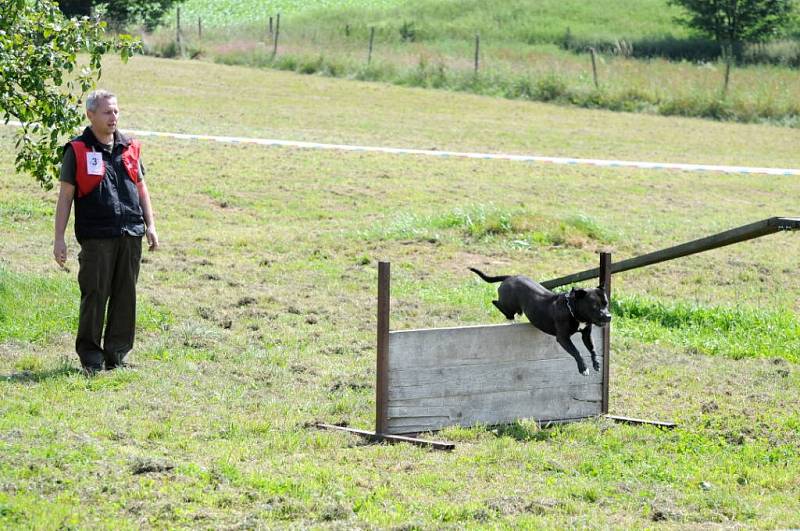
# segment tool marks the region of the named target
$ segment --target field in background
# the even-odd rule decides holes
[[[515,0],[494,5],[483,2],[418,2],[347,2],[309,5],[303,8],[237,3],[225,18],[205,3],[188,3],[182,6],[184,37],[181,50],[174,42],[174,26],[145,38],[147,53],[165,56],[188,55],[224,63],[273,68],[327,76],[391,82],[402,85],[453,90],[517,99],[554,102],[568,105],[655,114],[691,116],[739,122],[765,122],[794,127],[800,123],[800,86],[796,70],[800,65],[800,26],[789,30],[794,39],[747,47],[744,60],[753,65],[735,69],[729,94],[722,95],[724,68],[718,61],[719,49],[715,43],[695,37],[673,20],[681,11],[661,0],[634,3],[608,0],[597,3]],[[273,56],[275,35],[268,32],[268,18],[282,12],[277,56]],[[588,47],[599,50],[597,86],[594,80]],[[479,75],[474,74],[475,33],[481,34]],[[375,28],[375,43],[369,65],[367,60],[370,28]],[[202,38],[198,38],[197,17],[207,20]],[[673,63],[664,58],[689,60]]]
[[[163,250],[146,256],[140,280],[141,308],[135,367],[87,380],[77,373],[71,333],[77,311],[75,241],[70,241],[70,274],[59,271],[51,259],[53,192],[43,192],[27,177],[14,175],[11,130],[0,131],[0,526],[135,529],[153,527],[568,527],[798,527],[800,510],[800,393],[797,259],[800,243],[796,234],[781,234],[615,277],[616,314],[612,348],[612,412],[679,422],[674,432],[614,425],[601,420],[543,430],[527,421],[503,428],[448,429],[439,436],[459,443],[452,455],[403,446],[365,445],[359,440],[308,428],[308,422],[323,421],[370,427],[374,412],[373,392],[376,260],[393,262],[393,328],[503,322],[490,303],[493,287],[478,281],[465,267],[548,278],[596,264],[596,251],[610,248],[617,260],[773,215],[797,215],[798,179],[578,167],[297,150],[143,138]],[[798,167],[800,130],[593,111],[192,62],[134,58],[127,67],[108,61],[102,83],[120,95],[123,127],[130,128],[431,148]]]
[[[673,19],[680,11],[661,0],[644,0],[631,4],[615,0],[601,0],[587,4],[578,0],[552,1],[511,0],[491,5],[476,0],[460,1],[449,0],[433,2],[423,0],[401,1],[393,0],[370,0],[314,2],[210,2],[203,0],[189,0],[181,5],[181,12],[187,21],[194,22],[199,17],[211,31],[222,31],[245,27],[263,32],[267,30],[269,17],[274,17],[279,13],[318,35],[343,33],[345,26],[349,26],[353,33],[363,38],[368,35],[368,27],[375,26],[384,41],[401,39],[399,26],[410,25],[406,38],[418,41],[440,41],[472,39],[477,31],[490,40],[498,41],[557,44],[561,42],[568,27],[574,38],[597,44],[622,38],[632,42],[648,38],[684,38],[689,36],[686,30],[675,24]]]

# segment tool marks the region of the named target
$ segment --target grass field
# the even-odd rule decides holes
[[[575,37],[587,41],[611,41],[621,38],[636,40],[647,38],[687,37],[688,33],[673,22],[680,11],[663,0],[644,0],[631,4],[616,0],[600,0],[587,4],[578,0],[538,0],[511,0],[491,5],[475,0],[461,1],[447,0],[435,2],[420,0],[402,2],[395,0],[344,0],[301,2],[276,1],[270,2],[242,1],[211,2],[204,0],[189,0],[180,6],[187,21],[195,21],[199,16],[210,31],[249,26],[266,29],[269,17],[279,13],[306,28],[315,28],[318,33],[341,33],[345,25],[350,25],[353,32],[366,37],[365,30],[372,25],[382,30],[385,38],[404,22],[414,25],[416,40],[452,40],[471,39],[477,29],[490,40],[516,41],[529,43],[560,43],[568,26]]]
[[[719,46],[692,33],[675,21],[682,11],[663,0],[630,1],[606,0],[587,3],[576,0],[515,0],[498,3],[415,0],[411,2],[337,2],[296,5],[190,1],[184,5],[184,54],[223,63],[273,68],[334,77],[389,82],[405,86],[443,89],[516,99],[553,102],[565,105],[655,114],[688,116],[749,123],[768,123],[796,127],[800,124],[800,105],[797,69],[800,65],[800,26],[789,27],[787,39],[745,47],[743,63],[750,66],[735,68],[727,95],[722,92],[725,67],[719,60]],[[172,57],[180,53],[174,41],[174,21],[172,26],[145,38],[147,53]],[[273,36],[267,34],[267,18],[282,13],[278,53],[274,57]],[[598,49],[598,81],[595,84],[588,47]],[[474,74],[475,34],[481,34],[478,75]],[[375,42],[369,65],[367,60],[370,29],[375,28]],[[197,34],[197,18],[206,20],[202,39]]]
[[[492,289],[465,270],[472,265],[490,272],[524,272],[540,280],[594,266],[598,249],[624,258],[770,216],[797,215],[797,178],[590,168],[285,149],[143,138],[145,156],[163,250],[146,256],[140,279],[141,306],[135,367],[86,379],[78,373],[72,346],[77,307],[75,241],[70,242],[70,274],[58,270],[51,257],[54,192],[42,192],[29,177],[14,175],[12,132],[2,128],[0,140],[0,528],[162,528],[540,528],[544,527],[785,528],[800,527],[800,416],[798,235],[780,234],[615,277],[611,407],[613,413],[678,422],[674,431],[616,425],[600,419],[543,430],[528,420],[504,428],[453,428],[436,436],[459,443],[451,455],[405,446],[367,445],[346,436],[310,429],[308,423],[327,420],[367,428],[373,423],[376,261],[393,262],[393,328],[407,328],[503,322],[491,306]],[[787,167],[800,167],[800,130],[589,110],[194,62],[135,58],[125,67],[109,59],[102,83],[119,94],[126,128],[429,148]]]

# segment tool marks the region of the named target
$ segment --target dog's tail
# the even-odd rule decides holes
[[[501,282],[509,278],[509,275],[495,276],[488,276],[479,270],[475,268],[468,268],[475,273],[488,283]]]

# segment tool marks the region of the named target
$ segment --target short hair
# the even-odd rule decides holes
[[[100,101],[108,99],[116,98],[116,95],[111,92],[107,90],[101,89],[97,89],[89,94],[86,101],[86,110],[92,112],[96,111]]]

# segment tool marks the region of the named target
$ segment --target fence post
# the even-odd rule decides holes
[[[269,15],[268,32],[269,39],[272,39],[273,37],[273,17]]]
[[[601,412],[606,415],[609,410],[609,397],[610,355],[610,330],[611,324],[607,323],[602,329],[603,346],[602,377],[602,393]],[[610,312],[611,294],[611,253],[607,252],[600,252],[600,258],[599,275],[600,285],[604,290],[609,303],[609,310]]]
[[[599,89],[599,85],[598,78],[596,62],[596,51],[594,47],[590,47],[589,49],[591,56],[592,68],[594,84],[596,89]]]
[[[202,24],[201,17],[198,16],[198,39],[201,39],[202,37]]]
[[[375,30],[374,26],[370,28],[370,34],[368,52],[368,58],[367,65],[371,64],[371,59],[373,48],[374,36]]]
[[[276,16],[276,20],[274,40],[272,57],[275,58],[277,54],[280,26],[280,12]]]
[[[390,325],[389,319],[390,315],[390,262],[378,262],[378,298],[377,321],[377,353],[376,376],[376,433],[383,434],[388,431],[387,404],[388,396],[388,345]]]
[[[474,73],[477,75],[479,68],[479,60],[480,42],[480,38],[479,33],[476,33],[475,38],[475,44],[474,67]]]
[[[180,6],[178,6],[176,12],[176,43],[181,56],[183,55],[182,48],[181,31],[180,10]]]

